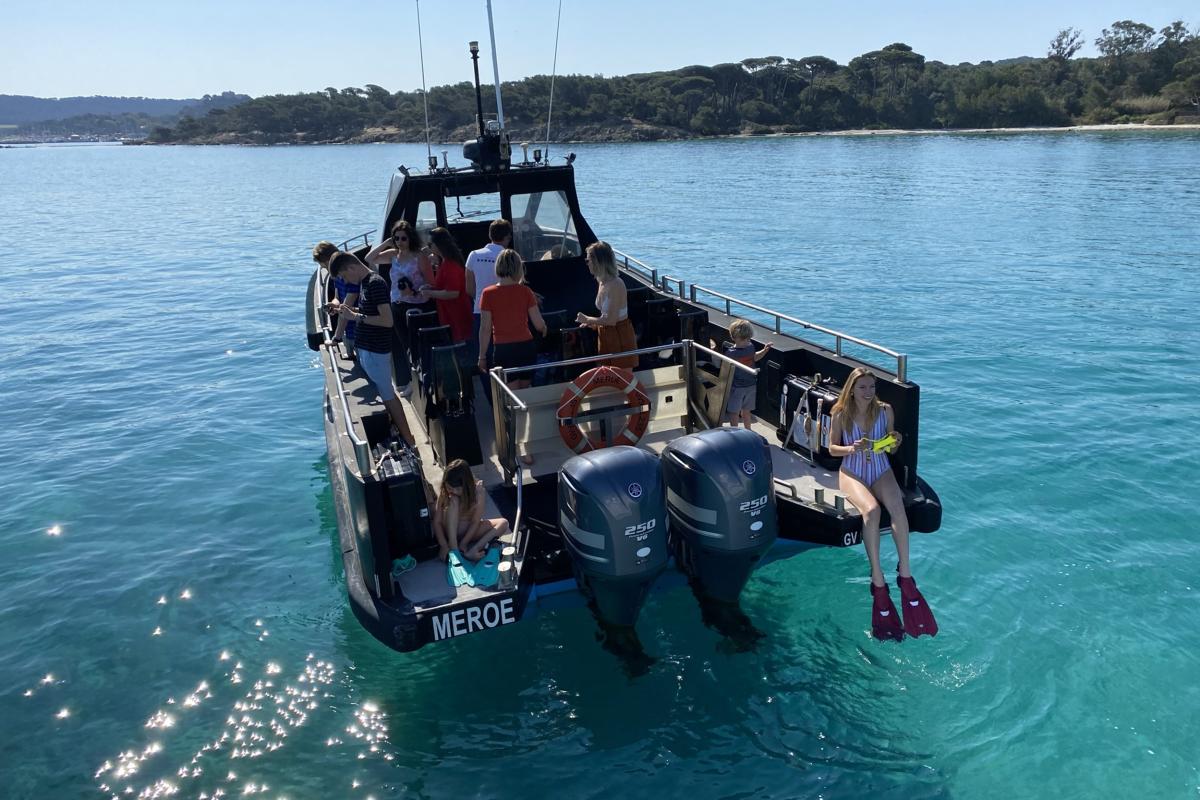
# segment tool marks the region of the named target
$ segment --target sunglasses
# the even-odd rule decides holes
[[[393,234],[391,238],[395,241],[399,242],[403,241],[404,242],[408,241],[407,235],[399,234]]]

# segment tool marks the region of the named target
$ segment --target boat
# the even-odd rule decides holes
[[[913,532],[933,532],[941,526],[941,500],[918,472],[920,389],[908,376],[906,355],[852,335],[778,312],[657,269],[616,250],[637,340],[637,367],[626,373],[601,365],[593,331],[575,325],[576,312],[594,313],[595,282],[585,266],[585,249],[599,239],[582,213],[574,178],[574,153],[554,161],[525,145],[516,158],[500,120],[483,120],[476,60],[479,136],[462,147],[467,166],[450,166],[445,150],[421,171],[400,167],[391,177],[380,232],[403,218],[423,233],[446,226],[465,253],[486,244],[489,221],[502,216],[513,224],[513,246],[525,260],[527,284],[539,295],[547,328],[536,367],[472,375],[435,312],[407,312],[413,392],[401,401],[418,445],[410,449],[394,436],[387,412],[356,362],[331,338],[336,321],[325,313],[335,288],[325,268],[317,267],[307,284],[307,345],[319,352],[324,380],[324,431],[350,609],[368,632],[388,647],[403,652],[524,621],[543,609],[586,603],[599,623],[606,646],[637,653],[636,621],[648,592],[690,585],[705,622],[730,638],[758,633],[740,609],[739,596],[756,568],[816,547],[852,547],[861,541],[862,517],[838,489],[837,461],[826,451],[829,411],[842,382],[855,367],[867,366],[878,376],[878,397],[891,404],[905,444],[891,457]],[[500,541],[495,579],[484,585],[452,585],[432,534],[430,511],[446,465],[461,457],[485,486],[488,517],[505,517],[510,531]],[[733,376],[740,369],[757,374],[757,409],[750,429],[720,426]],[[727,357],[718,348],[736,316],[753,322],[756,342],[775,345],[755,371]],[[368,232],[341,244],[361,257],[372,244]],[[528,389],[511,389],[506,382],[519,374],[534,380]]]

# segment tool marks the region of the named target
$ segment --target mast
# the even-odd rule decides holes
[[[487,6],[492,55],[497,109],[497,120],[502,131],[504,127],[504,118],[501,95],[501,90],[495,39],[493,17],[491,0],[487,0]]]

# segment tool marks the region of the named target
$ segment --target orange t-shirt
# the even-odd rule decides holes
[[[484,289],[481,296],[480,309],[491,312],[494,344],[506,344],[531,340],[532,336],[528,324],[528,309],[536,306],[536,298],[531,290],[523,284],[495,284]]]

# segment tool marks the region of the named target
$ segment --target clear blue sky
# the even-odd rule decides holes
[[[260,95],[377,84],[391,90],[419,88],[415,0],[336,2],[321,0],[131,0],[114,3],[70,1],[38,3],[0,0],[4,44],[0,51],[0,93],[49,97],[99,94],[162,97],[191,97],[228,90]],[[854,56],[901,40],[930,59],[953,63],[1045,54],[1047,42],[1063,27],[1081,28],[1089,44],[1080,55],[1095,55],[1091,41],[1114,20],[1133,19],[1159,28],[1179,18],[1194,29],[1200,22],[1197,0],[919,0],[915,2],[774,0],[710,1],[700,0],[564,0],[558,73],[617,75],[771,55],[794,57],[821,54],[845,63]],[[491,68],[484,0],[422,0],[428,86],[471,79],[466,42],[478,38],[483,48],[486,81]],[[557,0],[493,0],[502,80],[551,72]]]

